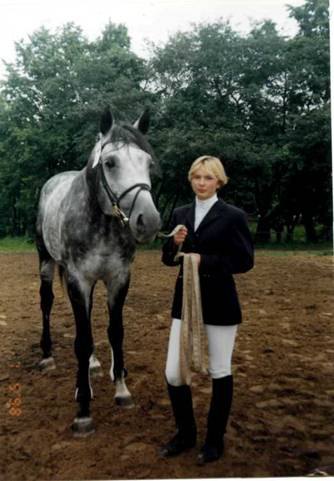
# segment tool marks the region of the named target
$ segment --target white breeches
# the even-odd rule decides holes
[[[228,326],[220,326],[204,324],[208,341],[209,367],[209,373],[212,378],[216,379],[231,375],[231,364],[233,351],[238,325]],[[165,374],[167,381],[170,385],[177,386],[183,385],[180,374],[180,340],[182,321],[173,317],[169,340]]]

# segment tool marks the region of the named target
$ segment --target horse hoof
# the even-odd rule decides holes
[[[116,396],[115,399],[116,405],[120,406],[121,407],[129,409],[134,407],[135,405],[131,396],[124,397]]]
[[[39,362],[39,367],[41,371],[46,372],[56,369],[56,365],[53,357],[51,356],[52,357],[44,358]]]
[[[72,426],[73,436],[76,437],[86,437],[94,433],[95,431],[94,425],[91,417],[83,417],[81,418],[75,418],[73,423]]]
[[[103,372],[101,366],[93,366],[89,368],[90,375],[92,378],[103,377]]]

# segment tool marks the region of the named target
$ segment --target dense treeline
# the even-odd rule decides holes
[[[257,25],[246,36],[234,31],[228,22],[195,25],[190,31],[176,34],[164,46],[152,47],[150,59],[145,61],[133,53],[126,26],[109,23],[98,39],[89,42],[79,27],[68,23],[53,34],[43,28],[32,34],[27,42],[16,43],[16,62],[7,66],[7,78],[2,83],[0,93],[0,235],[33,235],[37,201],[40,188],[51,175],[64,170],[80,169],[84,166],[95,140],[100,112],[106,104],[110,104],[117,119],[135,120],[145,105],[153,112],[150,140],[161,163],[161,177],[154,180],[154,188],[159,209],[166,223],[174,206],[190,199],[190,190],[185,176],[190,164],[199,155],[209,153],[223,158],[230,181],[224,191],[224,199],[243,207],[257,222],[256,238],[260,241],[268,241],[272,229],[279,238],[292,239],[295,226],[299,223],[303,224],[308,242],[331,238],[331,173],[329,11],[328,0],[308,0],[301,7],[288,7],[300,28],[295,38],[286,38],[279,33],[275,24],[269,20]]]

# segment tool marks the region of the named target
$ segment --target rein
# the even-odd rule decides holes
[[[181,316],[182,322],[180,344],[180,372],[183,383],[189,385],[191,384],[191,367],[195,372],[207,373],[207,363],[204,354],[204,337],[203,320],[200,285],[198,267],[193,255],[181,252],[182,244],[180,244],[174,259],[178,259],[179,257],[183,257],[183,278],[182,311]],[[168,238],[172,237],[184,226],[180,223],[168,234],[159,233],[159,237]]]
[[[204,334],[201,295],[198,267],[194,255],[181,253],[183,256],[183,293],[181,318],[182,320],[180,346],[180,373],[183,383],[191,386],[191,368],[196,372],[207,374],[207,365],[204,353]]]

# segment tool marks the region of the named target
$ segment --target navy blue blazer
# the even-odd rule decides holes
[[[252,238],[248,227],[246,215],[242,210],[219,199],[211,208],[200,224],[196,232],[194,231],[195,209],[195,202],[175,209],[173,213],[170,230],[179,224],[184,224],[189,231],[181,250],[186,253],[193,252],[198,253],[202,256],[199,269],[204,323],[216,325],[232,325],[239,324],[242,320],[242,315],[235,283],[232,274],[248,272],[254,265],[254,252]],[[170,267],[180,264],[180,270],[176,282],[172,310],[172,317],[181,318],[182,302],[182,257],[175,262],[174,258],[177,251],[177,247],[171,238],[163,245],[162,262]]]

